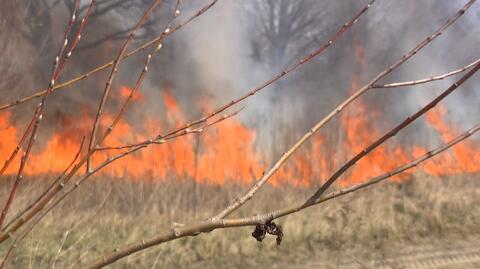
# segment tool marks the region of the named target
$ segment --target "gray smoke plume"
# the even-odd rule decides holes
[[[168,88],[179,102],[188,119],[197,118],[202,112],[199,102],[205,100],[214,105],[220,105],[247,92],[322,44],[343,24],[364,6],[367,1],[346,0],[342,1],[285,0],[273,1],[249,0],[244,1],[220,0],[215,7],[169,39],[155,61],[142,88],[142,93],[147,97],[142,105],[132,107],[126,117],[131,121],[148,113],[153,117],[165,117],[162,91]],[[385,0],[377,1],[357,25],[321,56],[245,102],[246,108],[239,117],[241,121],[257,130],[257,143],[259,148],[281,152],[351,93],[352,75],[358,76],[360,86],[399,58],[456,12],[467,1],[429,0],[424,1],[408,0],[403,1]],[[29,17],[2,17],[1,45],[7,48],[0,61],[2,69],[8,67],[11,78],[22,77],[21,83],[0,84],[2,100],[14,100],[46,85],[51,61],[61,41],[60,37],[69,16],[67,7],[61,5],[50,10],[37,4]],[[389,82],[418,79],[447,72],[471,62],[480,56],[480,10],[478,2],[450,30],[382,82]],[[95,17],[87,28],[82,50],[73,58],[64,76],[69,78],[114,58],[122,41],[122,36],[110,36],[115,32],[121,32],[135,24],[134,15],[139,15],[148,1],[137,0],[136,4],[117,10],[106,10],[104,15]],[[374,120],[383,131],[413,112],[455,81],[454,77],[446,80],[410,88],[374,90],[361,99],[370,108],[382,114]],[[63,115],[78,114],[86,105],[93,112],[98,103],[107,72],[76,85],[74,89],[59,92],[52,96],[47,114],[52,126]],[[473,78],[445,102],[451,120],[466,129],[476,122],[480,111],[478,86],[480,81],[478,76]],[[115,87],[122,85],[133,85],[147,54],[141,54],[122,63]],[[147,28],[141,31],[147,38],[163,31],[175,1],[166,1]],[[431,131],[420,121],[400,135],[399,140],[414,143],[431,141]],[[184,1],[179,21],[186,17],[207,1]],[[358,69],[354,43],[363,48],[365,65]],[[334,122],[326,126],[325,132],[339,133],[338,123]],[[16,9],[6,3],[0,4],[2,11]],[[46,44],[40,52],[31,44]],[[109,108],[113,111],[117,102],[109,101]],[[29,30],[44,31],[39,35],[32,35]],[[31,109],[35,102],[21,107]],[[31,42],[25,39],[29,32]],[[138,40],[132,47],[142,43]]]

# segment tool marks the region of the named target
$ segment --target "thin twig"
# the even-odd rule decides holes
[[[51,269],[54,269],[57,261],[58,261],[59,256],[65,244],[67,238],[70,233],[70,230],[67,230],[64,234],[64,235],[61,240],[59,249],[57,251],[52,263]]]
[[[24,143],[26,139],[30,133],[35,122],[36,117],[32,117],[31,121],[30,122],[22,136],[19,142],[10,156],[9,159],[7,159],[4,165],[0,171],[0,176],[7,170],[9,166],[13,161],[16,156]],[[35,113],[36,115],[38,112],[38,107]]]
[[[162,47],[162,43],[166,35],[170,32],[170,28],[173,22],[180,12],[180,1],[178,0],[176,4],[175,9],[172,14],[171,19],[167,24],[167,25],[160,36],[160,38],[155,44],[154,48],[147,56],[144,65],[140,74],[138,77],[134,87],[131,91],[129,95],[122,105],[119,111],[113,120],[111,124],[105,131],[102,137],[91,149],[95,149],[105,141],[105,140],[111,133],[122,117],[131,101],[137,92],[139,90],[145,76],[148,71],[149,65],[156,54]],[[88,167],[88,161],[87,164]]]
[[[152,138],[139,142],[132,144],[120,146],[101,147],[96,149],[98,151],[110,150],[114,150],[127,149],[137,147],[142,145],[157,144],[163,144],[170,140],[183,136],[190,133],[200,133],[204,132],[204,130],[225,120],[235,116],[242,111],[246,107],[242,107],[232,113],[223,115],[224,116],[218,118],[211,122],[208,122],[204,125],[191,129],[188,128],[184,130],[184,132],[179,133],[175,133],[167,136],[162,135],[158,135]]]
[[[465,71],[476,65],[476,64],[480,62],[480,59],[477,59],[477,60],[465,66],[453,71],[440,75],[436,76],[432,76],[428,78],[412,81],[400,82],[392,83],[381,85],[374,85],[371,87],[376,88],[391,88],[408,86],[412,86],[422,84],[439,80],[442,80],[449,77]]]
[[[120,63],[120,59],[122,59],[130,42],[134,39],[136,33],[144,24],[153,11],[161,2],[161,0],[155,0],[147,9],[139,20],[136,25],[130,33],[119,51],[117,56],[115,60],[103,91],[102,97],[98,107],[96,115],[90,136],[88,150],[92,151],[96,144],[96,136],[99,126],[105,104],[108,98],[109,93]],[[87,161],[86,171],[89,172],[91,169],[91,158],[88,158]]]

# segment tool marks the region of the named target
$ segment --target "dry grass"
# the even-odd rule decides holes
[[[480,231],[480,209],[478,205],[480,194],[478,176],[451,177],[443,179],[434,179],[418,174],[415,180],[402,184],[383,183],[373,188],[340,198],[280,220],[285,230],[285,237],[281,246],[276,246],[274,238],[268,238],[262,243],[256,242],[250,235],[254,228],[229,229],[180,240],[132,256],[114,264],[112,268],[237,268],[271,266],[277,264],[281,269],[288,264],[299,264],[313,257],[335,264],[341,263],[343,259],[356,256],[380,258],[389,247],[412,244],[428,240],[449,239],[460,240]],[[190,181],[157,183],[110,180],[97,180],[84,185],[61,206],[48,215],[19,248],[10,268],[53,268],[70,268],[92,259],[97,255],[118,245],[144,238],[172,227],[172,223],[182,223],[211,216],[246,186],[228,185],[222,187],[195,184]],[[259,196],[236,214],[240,215],[254,212],[259,213],[282,206],[307,196],[312,190],[288,187],[278,188],[268,187],[260,192]],[[31,180],[21,191],[11,215],[34,196],[45,182]],[[1,197],[6,197],[6,180],[2,180]],[[0,256],[4,254],[7,243],[0,247]]]

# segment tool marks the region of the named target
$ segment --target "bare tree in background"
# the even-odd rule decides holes
[[[265,1],[259,0],[245,1],[238,4],[245,10],[246,23],[251,24],[249,38],[252,60],[265,69],[276,71],[285,66],[290,65],[303,56],[305,52],[313,49],[330,34],[326,29],[337,27],[334,23],[336,18],[335,14],[343,12],[334,12],[327,7],[332,6],[330,2],[309,0],[269,0]],[[273,113],[281,118],[288,119],[290,114],[297,112],[292,106],[292,97],[297,96],[292,89],[288,91],[288,84],[283,81],[278,81],[273,87],[269,105]],[[272,123],[272,133],[269,139],[271,150],[274,156],[280,155],[284,149],[277,147],[285,142],[293,143],[298,133],[289,121],[276,121]],[[361,5],[347,1],[340,1],[334,4],[336,9],[349,10],[352,14]],[[287,90],[286,94],[280,95],[272,93]],[[289,110],[283,109],[287,106],[291,107]],[[364,30],[357,30],[358,33]]]
[[[247,17],[251,21],[253,21],[252,32],[250,40],[252,49],[252,58],[264,65],[270,70],[274,70],[291,63],[303,55],[305,51],[312,50],[327,34],[324,30],[328,20],[326,2],[305,0],[294,1],[288,0],[269,0],[265,1],[257,0],[242,3],[247,13]]]

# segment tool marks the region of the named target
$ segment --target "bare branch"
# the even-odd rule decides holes
[[[436,76],[432,76],[428,78],[412,81],[400,82],[392,83],[381,85],[374,85],[371,87],[376,88],[391,88],[408,86],[412,86],[422,84],[439,80],[442,80],[449,77],[465,71],[476,65],[476,64],[480,62],[480,59],[477,59],[477,60],[459,69],[440,75]]]
[[[15,222],[11,223],[10,228],[0,231],[0,243],[4,241],[8,238],[10,234],[16,231],[44,208],[55,196],[59,192],[65,187],[65,185],[78,171],[96,151],[94,150],[89,150],[84,157],[82,157],[78,163],[74,165],[70,172],[64,176],[60,178],[51,190],[46,192],[41,199],[31,206],[29,210],[23,213]],[[184,23],[186,23],[201,15],[213,6],[219,0],[214,0],[201,8],[191,18]],[[136,151],[146,147],[148,145],[140,145],[140,146],[133,148],[129,151],[125,152],[124,155],[125,156]],[[91,170],[96,172],[112,162],[107,160],[98,167],[93,170]],[[94,173],[87,173],[83,176],[86,178],[90,177]],[[116,155],[115,160],[124,156],[122,156]],[[168,135],[178,134],[176,132]],[[169,33],[173,33],[170,30]]]
[[[174,20],[180,13],[180,0],[177,0],[177,2],[170,21],[165,28],[161,35],[159,40],[155,44],[154,49],[147,56],[144,65],[140,74],[138,77],[134,87],[131,91],[129,95],[122,105],[120,110],[114,118],[110,126],[106,130],[101,138],[96,145],[93,146],[93,149],[97,149],[98,145],[102,144],[105,140],[111,133],[120,120],[134,96],[139,89],[148,70],[149,65],[152,59],[156,54],[162,47],[162,43],[165,37],[170,31],[170,27]]]
[[[237,110],[230,114],[226,114],[211,122],[207,122],[207,124],[195,128],[190,130],[189,128],[185,129],[184,132],[176,133],[168,135],[164,135],[160,134],[152,138],[136,143],[122,146],[104,147],[96,148],[97,151],[110,150],[116,150],[132,148],[137,147],[142,145],[157,144],[163,144],[170,140],[192,133],[201,133],[208,128],[234,116],[235,116],[245,108],[243,107]]]
[[[0,176],[4,174],[4,173],[12,162],[16,156],[30,133],[33,126],[35,122],[35,118],[37,117],[33,117],[22,136],[19,142],[10,156],[7,160],[4,165],[0,171]],[[35,113],[35,114],[38,113],[38,107]]]
[[[305,202],[294,206],[260,215],[236,219],[223,219],[215,218],[189,225],[174,228],[170,231],[159,235],[149,240],[144,240],[124,246],[97,259],[90,264],[84,267],[86,269],[101,268],[133,253],[167,242],[188,236],[195,236],[201,233],[206,233],[221,228],[227,228],[245,226],[251,226],[266,223],[278,218],[298,212],[306,208],[349,193],[362,189],[410,169],[415,167],[419,164],[441,153],[471,136],[476,132],[480,130],[480,124],[461,134],[452,140],[420,157],[389,172],[373,178],[362,184],[360,184],[328,194],[320,199],[309,199]],[[435,103],[456,89],[461,84],[473,75],[480,67],[479,63],[475,68],[448,89],[425,107],[432,108]],[[415,114],[425,111],[424,107]],[[312,197],[318,197],[315,193]]]
[[[440,35],[459,18],[463,15],[468,8],[476,1],[474,0],[470,0],[465,6],[436,31],[416,46],[416,47],[406,54],[398,61],[391,66],[380,73],[373,79],[340,104],[299,139],[289,150],[285,152],[277,162],[243,195],[236,199],[217,215],[212,218],[224,218],[240,207],[254,196],[257,191],[268,181],[287,159],[291,157],[310,137],[343,110],[347,106],[366,92],[371,89],[374,84],[389,74],[434,40],[434,39]]]
[[[53,187],[60,182],[60,181],[65,175],[72,167],[75,163],[79,157],[83,147],[85,141],[85,137],[83,137],[78,150],[76,154],[70,163],[65,169],[50,185],[43,193],[39,195],[39,197],[32,202],[32,203],[19,213],[2,228],[1,231],[3,231],[9,228],[11,224],[15,222],[36,204],[49,192],[50,192]]]
[[[224,105],[219,107],[209,114],[199,119],[192,121],[161,135],[157,136],[152,140],[158,140],[179,133],[183,132],[193,126],[207,122],[210,119],[223,112],[233,106],[256,94],[257,93],[295,70],[304,64],[323,53],[328,48],[332,45],[347,31],[355,24],[357,23],[359,19],[370,7],[376,0],[371,0],[366,6],[347,23],[342,26],[336,33],[332,35],[326,43],[297,62],[297,63],[281,72],[245,94],[242,96]],[[145,142],[139,142],[132,145],[138,145]]]
[[[101,100],[99,104],[93,126],[90,137],[88,149],[90,151],[92,151],[96,144],[96,135],[103,112],[104,106],[108,98],[109,93],[115,76],[117,72],[120,63],[120,59],[122,59],[131,40],[133,40],[136,33],[144,24],[153,10],[160,4],[161,0],[155,0],[150,6],[144,13],[137,23],[133,30],[130,33],[128,37],[121,48],[115,60],[110,73],[103,92]],[[91,160],[89,157],[87,160],[87,172],[91,171]]]
[[[398,132],[404,128],[434,107],[442,100],[454,91],[467,80],[477,72],[480,68],[480,62],[475,65],[473,69],[466,74],[441,94],[414,114],[410,116],[381,137],[366,148],[356,155],[345,164],[330,177],[309,199],[306,203],[312,203],[316,200],[319,199],[324,192],[347,170],[354,165],[361,159],[369,153],[389,139],[396,135]]]
[[[261,224],[285,216],[298,212],[304,209],[353,192],[363,189],[381,182],[394,176],[402,173],[410,169],[415,168],[420,164],[449,149],[452,147],[468,138],[480,130],[480,124],[479,124],[444,144],[428,152],[414,160],[398,167],[395,169],[381,175],[368,179],[363,183],[355,185],[329,193],[318,199],[309,203],[303,202],[294,206],[271,212],[264,214],[241,219],[236,219],[235,222],[240,222],[249,225]]]
[[[76,44],[74,43],[66,56],[63,55],[68,43],[68,37],[76,20],[76,15],[79,4],[77,0],[74,4],[71,17],[64,35],[63,43],[59,50],[58,54],[55,58],[48,88],[46,93],[43,97],[32,118],[34,122],[27,147],[21,159],[20,167],[6,203],[2,211],[0,218],[0,228],[2,226],[15,195],[18,186],[23,178],[23,172],[28,160],[32,148],[35,143],[38,130],[43,116],[43,112],[46,101],[51,92],[51,90],[54,86],[56,81],[59,77],[64,65],[71,53],[74,49]],[[24,132],[30,132],[29,128]],[[82,33],[79,31],[77,37]]]

